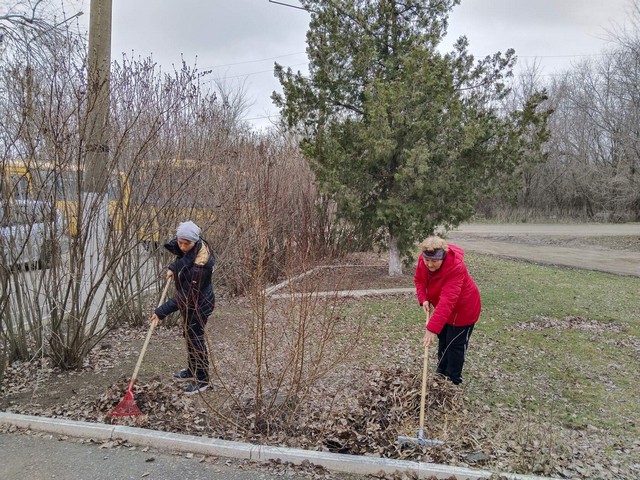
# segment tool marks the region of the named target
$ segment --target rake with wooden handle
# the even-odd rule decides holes
[[[132,390],[144,356],[154,329],[158,323],[155,318],[151,323],[151,324],[137,362],[127,390],[123,398],[114,409],[110,412],[109,416],[130,416],[141,415],[142,413],[135,401]],[[171,278],[168,278],[164,287],[158,306],[162,305],[166,296],[171,280]]]
[[[424,350],[423,361],[422,383],[420,412],[420,422],[417,437],[398,436],[397,442],[401,445],[409,445],[411,444],[425,446],[441,445],[443,441],[431,439],[426,439],[424,435],[425,412],[425,408],[427,388],[428,355],[428,347],[425,346]],[[426,321],[428,324],[429,318],[429,307],[426,310]]]

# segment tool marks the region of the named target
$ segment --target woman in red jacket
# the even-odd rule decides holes
[[[462,249],[454,245],[449,245],[440,237],[432,236],[422,241],[422,252],[418,260],[414,280],[418,302],[424,308],[426,314],[430,304],[435,308],[426,326],[426,331],[423,343],[427,348],[438,335],[438,366],[436,372],[444,376],[457,385],[462,382],[462,371],[469,339],[481,311],[481,302],[479,290],[470,275],[463,260],[464,254]]]

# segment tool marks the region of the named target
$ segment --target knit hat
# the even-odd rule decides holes
[[[189,240],[187,241],[196,242],[200,240],[200,236],[201,230],[194,222],[190,221],[180,223],[177,229],[176,235],[178,239]]]

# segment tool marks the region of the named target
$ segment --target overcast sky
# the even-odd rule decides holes
[[[305,38],[309,17],[307,12],[262,0],[113,0],[112,59],[120,59],[123,52],[129,56],[144,57],[151,55],[167,70],[180,63],[182,57],[190,65],[196,64],[200,70],[213,69],[213,75],[234,85],[244,83],[248,98],[253,104],[245,117],[259,129],[269,125],[268,115],[277,116],[277,111],[269,99],[271,92],[280,88],[272,73],[274,61],[306,72]],[[538,60],[544,74],[552,74],[586,58],[600,54],[607,45],[608,31],[627,22],[632,0],[462,0],[462,4],[454,9],[450,18],[449,39],[465,34],[469,38],[472,54],[483,56],[513,47],[521,65]],[[85,13],[89,13],[89,0],[79,0]],[[299,5],[298,0],[280,0],[291,5]]]

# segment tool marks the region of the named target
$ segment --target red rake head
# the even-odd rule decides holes
[[[109,415],[112,416],[129,416],[142,415],[141,411],[136,404],[134,398],[132,391],[128,389],[124,397],[120,402]]]

